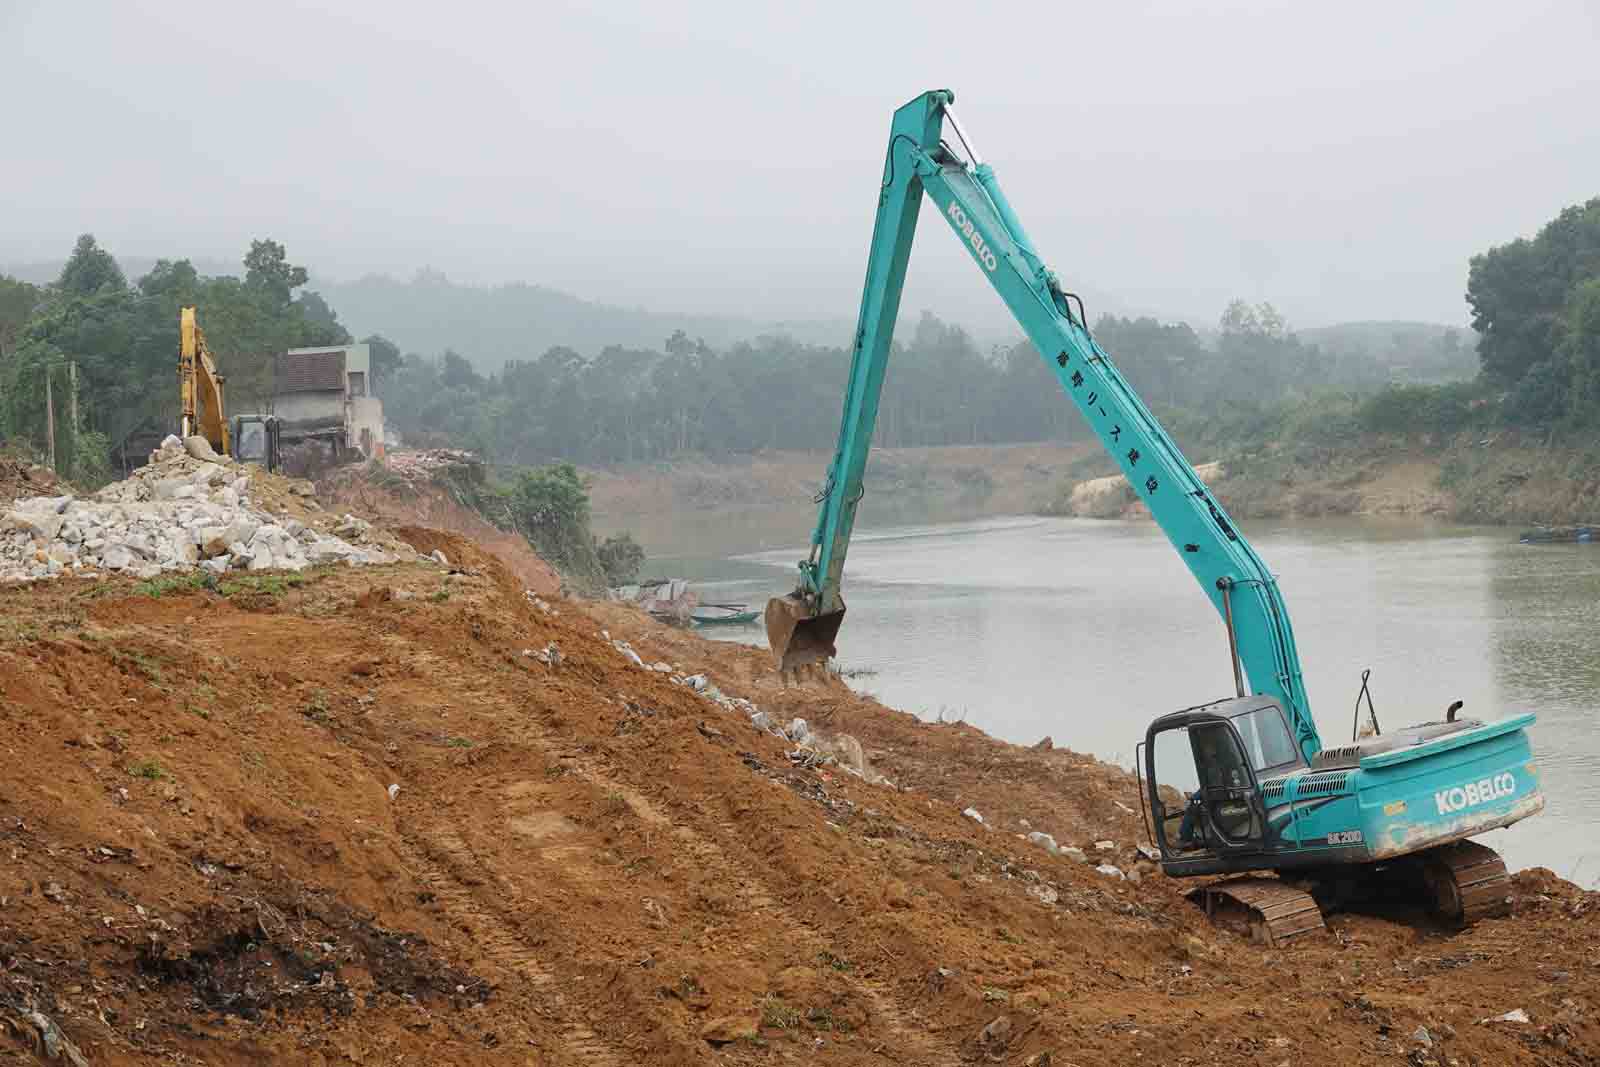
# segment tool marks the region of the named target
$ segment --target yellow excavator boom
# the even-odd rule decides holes
[[[179,367],[181,410],[181,436],[203,435],[219,455],[232,455],[232,449],[224,402],[224,376],[218,373],[197,321],[195,307],[183,307],[180,313],[180,358]]]

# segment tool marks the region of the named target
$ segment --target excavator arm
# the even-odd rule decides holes
[[[822,493],[809,558],[802,562],[796,591],[769,603],[766,615],[769,642],[784,670],[831,658],[845,609],[841,593],[843,567],[863,489],[863,479],[921,198],[926,195],[966,248],[1129,481],[1227,625],[1236,683],[1243,694],[1241,667],[1253,691],[1279,700],[1308,759],[1322,748],[1303,688],[1302,674],[1288,614],[1274,577],[1090,333],[1080,300],[1067,293],[1031,243],[990,168],[978,156],[951,111],[953,93],[935,89],[899,108],[893,119],[838,441]],[[942,139],[946,119],[967,155],[963,159]],[[1157,650],[1133,650],[1129,656],[1157,658]]]
[[[220,455],[232,455],[232,449],[224,402],[224,377],[217,370],[198,324],[195,307],[183,307],[180,313],[180,359],[179,366],[181,413],[181,436],[186,437],[201,433]]]

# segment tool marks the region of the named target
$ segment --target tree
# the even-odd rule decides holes
[[[39,289],[31,284],[0,274],[0,361],[4,360],[15,349],[24,326],[33,313],[40,299]]]
[[[508,496],[518,529],[546,560],[564,572],[596,580],[601,576],[593,538],[589,530],[590,506],[586,482],[571,463],[564,463],[537,470],[522,472]]]
[[[320,293],[313,291],[305,291],[295,302],[306,322],[314,327],[330,332],[336,332],[348,336],[337,320],[337,315]]]
[[[266,293],[279,305],[285,306],[290,303],[292,290],[306,284],[309,275],[305,267],[288,264],[286,257],[286,251],[283,245],[271,239],[252,240],[250,249],[242,261],[246,271],[244,282],[247,287]]]
[[[477,392],[482,390],[485,384],[484,379],[478,375],[469,361],[452,350],[447,350],[441,360],[440,379],[445,388],[458,388]]]
[[[191,302],[200,285],[200,279],[196,270],[188,259],[176,260],[159,259],[149,272],[138,280],[137,286],[142,294],[153,297],[160,296],[170,297],[180,303]]]
[[[596,546],[596,553],[608,586],[615,587],[636,581],[646,558],[645,551],[628,532],[608,537]]]
[[[1562,356],[1571,368],[1571,390],[1569,409],[1574,416],[1583,417],[1600,413],[1600,275],[1577,286],[1568,301],[1563,321]]]
[[[78,238],[75,246],[56,283],[57,288],[66,293],[84,296],[91,295],[104,289],[121,290],[127,287],[125,276],[113,257],[99,246],[92,234],[85,233]]]
[[[375,382],[381,380],[388,381],[402,365],[403,358],[399,347],[380,334],[372,334],[362,340],[369,346],[371,372]]]
[[[1480,335],[1478,348],[1483,376],[1501,386],[1513,385],[1532,368],[1558,354],[1565,322],[1563,313],[1573,288],[1587,279],[1600,277],[1600,196],[1579,205],[1570,206],[1542,228],[1533,240],[1518,239],[1471,258],[1466,298],[1473,312],[1473,325]]]

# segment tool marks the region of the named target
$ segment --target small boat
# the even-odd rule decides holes
[[[1600,527],[1587,525],[1542,527],[1522,533],[1519,539],[1519,544],[1547,544],[1566,543],[1589,544],[1600,539]]]
[[[737,625],[753,623],[759,618],[760,612],[749,609],[747,604],[699,604],[691,610],[690,617],[694,625]]]

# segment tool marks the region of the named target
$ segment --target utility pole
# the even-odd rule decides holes
[[[68,362],[70,392],[69,396],[70,416],[70,425],[75,443],[80,426],[78,412],[78,377],[75,360]]]
[[[50,369],[46,363],[45,371],[47,431],[48,445],[48,463],[51,471],[55,472],[57,468],[56,458],[55,422],[53,408],[53,399]]]

